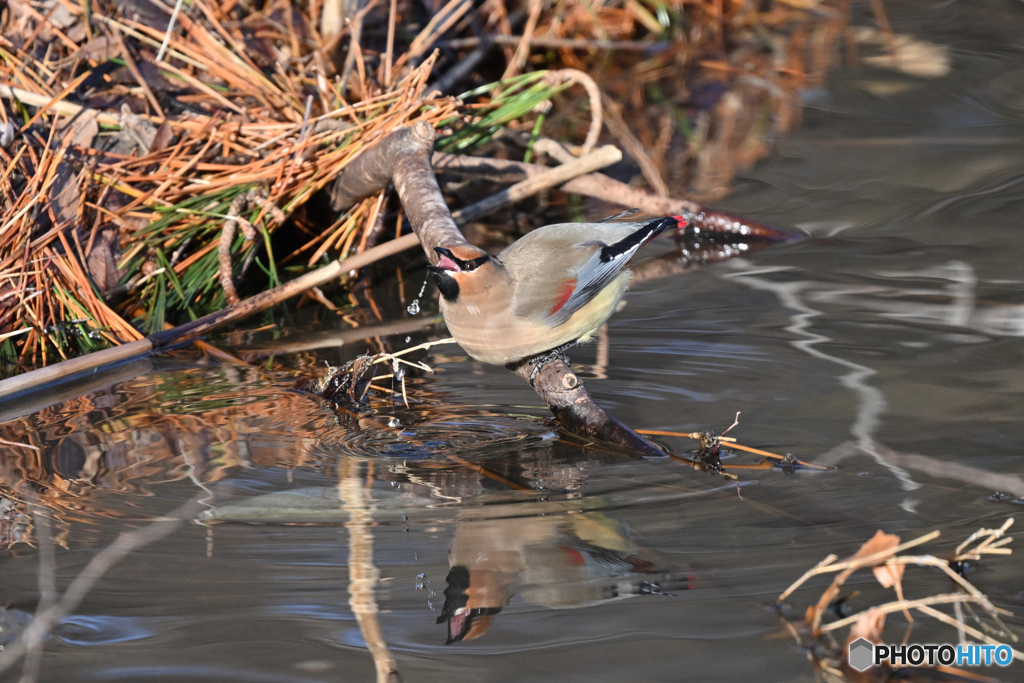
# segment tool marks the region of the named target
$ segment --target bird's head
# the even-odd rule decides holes
[[[446,644],[478,638],[488,631],[492,624],[494,618],[511,599],[512,595],[507,588],[512,576],[505,572],[478,569],[472,570],[460,565],[452,568],[447,577],[447,587],[444,592],[445,600],[441,615],[437,619],[437,624],[448,623],[448,636]]]
[[[458,299],[461,289],[467,285],[471,286],[486,276],[487,269],[491,264],[491,257],[480,249],[469,245],[460,245],[453,248],[435,247],[434,251],[439,255],[436,265],[428,266],[428,271],[432,274],[440,292],[446,301],[453,303]]]

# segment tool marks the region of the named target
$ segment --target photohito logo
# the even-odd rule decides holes
[[[862,672],[873,666],[886,662],[891,666],[949,665],[966,666],[1007,666],[1013,661],[1013,651],[1008,645],[959,645],[943,644],[875,645],[862,637],[850,643],[848,651],[848,662],[853,669]]]

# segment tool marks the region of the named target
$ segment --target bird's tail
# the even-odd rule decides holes
[[[635,251],[649,241],[669,228],[684,228],[690,223],[689,218],[681,215],[675,215],[652,220],[646,223],[638,230],[621,240],[602,249],[600,258],[602,262],[608,262]]]

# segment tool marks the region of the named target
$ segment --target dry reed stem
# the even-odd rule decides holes
[[[836,563],[823,561],[807,572],[778,597],[776,602],[780,603],[808,579],[819,574],[844,571],[850,569],[859,569],[876,564],[895,555],[899,552],[922,544],[930,541],[941,535],[940,531],[936,530],[910,541],[902,543],[890,549],[867,556]],[[833,554],[829,558],[836,558]]]
[[[1010,613],[994,606],[986,596],[951,567],[950,562],[930,555],[912,556],[898,555],[900,551],[937,537],[939,532],[935,531],[918,538],[863,557],[855,557],[843,562],[836,562],[836,555],[831,555],[808,571],[777,599],[779,604],[809,578],[821,573],[840,572],[813,608],[808,610],[807,618],[814,636],[858,623],[870,612],[882,614],[903,611],[912,623],[911,610],[917,610],[957,628],[963,643],[966,633],[983,642],[995,645],[1003,644],[991,636],[966,625],[963,619],[963,607],[973,604],[979,605],[998,627],[994,629],[980,623],[1000,637],[1017,643],[1018,639],[999,618]],[[896,587],[898,600],[867,609],[823,626],[820,623],[826,603],[838,594],[838,589],[857,569],[875,567],[876,578],[885,587]],[[934,567],[946,574],[961,591],[955,593],[941,594],[910,600],[905,598],[902,591],[903,571],[895,568],[909,565]],[[958,546],[954,562],[968,556],[978,560],[982,554],[1010,554],[1010,549],[1005,547],[1012,539],[1002,537],[1014,521],[1010,517],[999,529],[980,529]],[[883,534],[880,530],[874,539],[863,545],[859,553],[873,546],[898,541],[896,537]],[[951,617],[933,608],[937,604],[953,604],[956,617]],[[883,580],[876,569],[881,566],[889,567],[889,577],[898,577],[893,580]],[[978,545],[964,553],[966,548],[979,539]],[[1013,650],[1015,656],[1024,656]]]

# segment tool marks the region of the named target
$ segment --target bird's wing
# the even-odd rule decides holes
[[[540,320],[552,327],[564,323],[575,312],[587,304],[625,268],[640,247],[662,231],[679,223],[675,218],[663,218],[646,223],[610,244],[599,240],[592,240],[565,246],[570,252],[556,248],[543,255],[544,264],[536,263],[537,276],[517,283],[514,307],[516,315]],[[551,278],[559,270],[561,278]]]

